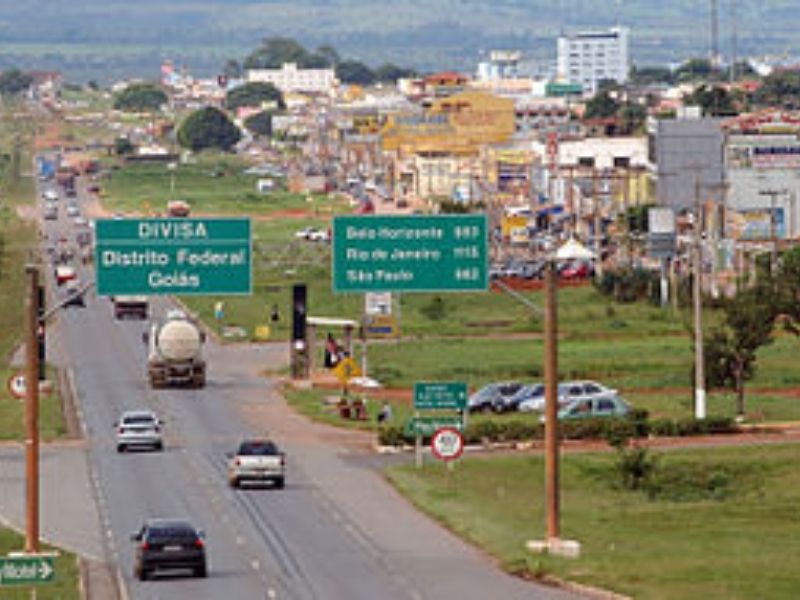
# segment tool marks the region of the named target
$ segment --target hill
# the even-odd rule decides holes
[[[83,0],[70,3],[67,10],[62,0],[0,0],[0,67],[59,68],[76,80],[96,79],[108,80],[134,74],[156,76],[159,62],[166,56],[187,64],[195,73],[216,73],[227,58],[241,58],[264,37],[279,35],[294,37],[309,47],[330,43],[344,55],[375,64],[386,60],[423,69],[450,67],[471,71],[481,52],[494,48],[518,48],[534,59],[547,59],[555,56],[555,39],[560,31],[610,26],[617,21],[632,28],[632,57],[637,64],[666,63],[708,53],[708,3],[691,0],[634,0],[611,3],[607,0],[410,0],[381,4],[368,0],[142,0],[133,3],[116,0]],[[737,1],[739,55],[781,53],[790,47],[800,18],[791,0],[775,0],[766,4],[755,0]],[[723,52],[729,51],[729,1],[721,2],[720,45]]]

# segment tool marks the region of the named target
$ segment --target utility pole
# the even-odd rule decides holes
[[[26,452],[26,529],[25,552],[30,553],[39,553],[39,426],[38,422],[39,384],[39,354],[37,333],[39,321],[39,271],[34,265],[27,265],[25,270],[28,282],[28,296],[25,326],[26,370],[25,426],[26,434],[25,448]]]
[[[545,403],[545,460],[546,482],[546,536],[548,541],[560,538],[559,513],[559,475],[557,397],[558,376],[557,371],[557,310],[556,301],[557,280],[555,260],[551,257],[547,263],[545,271],[546,282],[545,311],[545,359],[544,363]]]
[[[694,320],[695,386],[694,398],[695,402],[695,419],[705,419],[706,413],[705,367],[704,358],[702,298],[702,221],[700,199],[700,184],[699,177],[695,177],[695,211],[693,255],[693,298]]]

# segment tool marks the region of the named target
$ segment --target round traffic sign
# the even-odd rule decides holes
[[[7,382],[7,389],[12,396],[18,399],[24,399],[26,395],[25,374],[23,373],[15,373],[10,376]]]
[[[454,460],[460,457],[464,449],[464,440],[462,435],[456,428],[439,428],[433,435],[431,441],[431,448],[435,457],[445,461]]]

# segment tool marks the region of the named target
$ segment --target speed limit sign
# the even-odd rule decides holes
[[[464,440],[462,435],[456,428],[440,428],[433,434],[431,442],[431,448],[435,457],[441,460],[446,461],[454,460],[460,457],[464,449]]]

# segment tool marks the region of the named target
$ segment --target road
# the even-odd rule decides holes
[[[309,599],[526,598],[566,597],[560,592],[530,584],[501,573],[490,561],[412,509],[371,470],[353,465],[344,449],[303,436],[304,426],[287,410],[270,380],[258,375],[259,368],[285,363],[286,347],[277,343],[257,351],[209,345],[208,386],[201,390],[150,390],[145,379],[144,321],[114,321],[110,301],[88,293],[86,308],[70,307],[60,312],[48,338],[51,349],[71,371],[88,442],[88,455],[109,559],[117,566],[125,597],[140,599],[250,599],[273,598]],[[186,517],[206,532],[210,576],[203,580],[177,576],[139,583],[132,575],[134,547],[128,538],[146,517]],[[231,490],[226,484],[225,456],[244,435],[263,434],[265,424],[289,455],[286,489]],[[166,447],[163,453],[116,453],[113,424],[124,410],[147,407],[155,411],[165,420]],[[48,239],[74,238],[74,225],[65,217],[63,193],[58,221],[44,221]],[[254,425],[246,417],[255,407],[276,420]],[[152,316],[162,315],[170,300],[158,298],[151,303]],[[91,270],[79,266],[81,280],[90,281]]]

